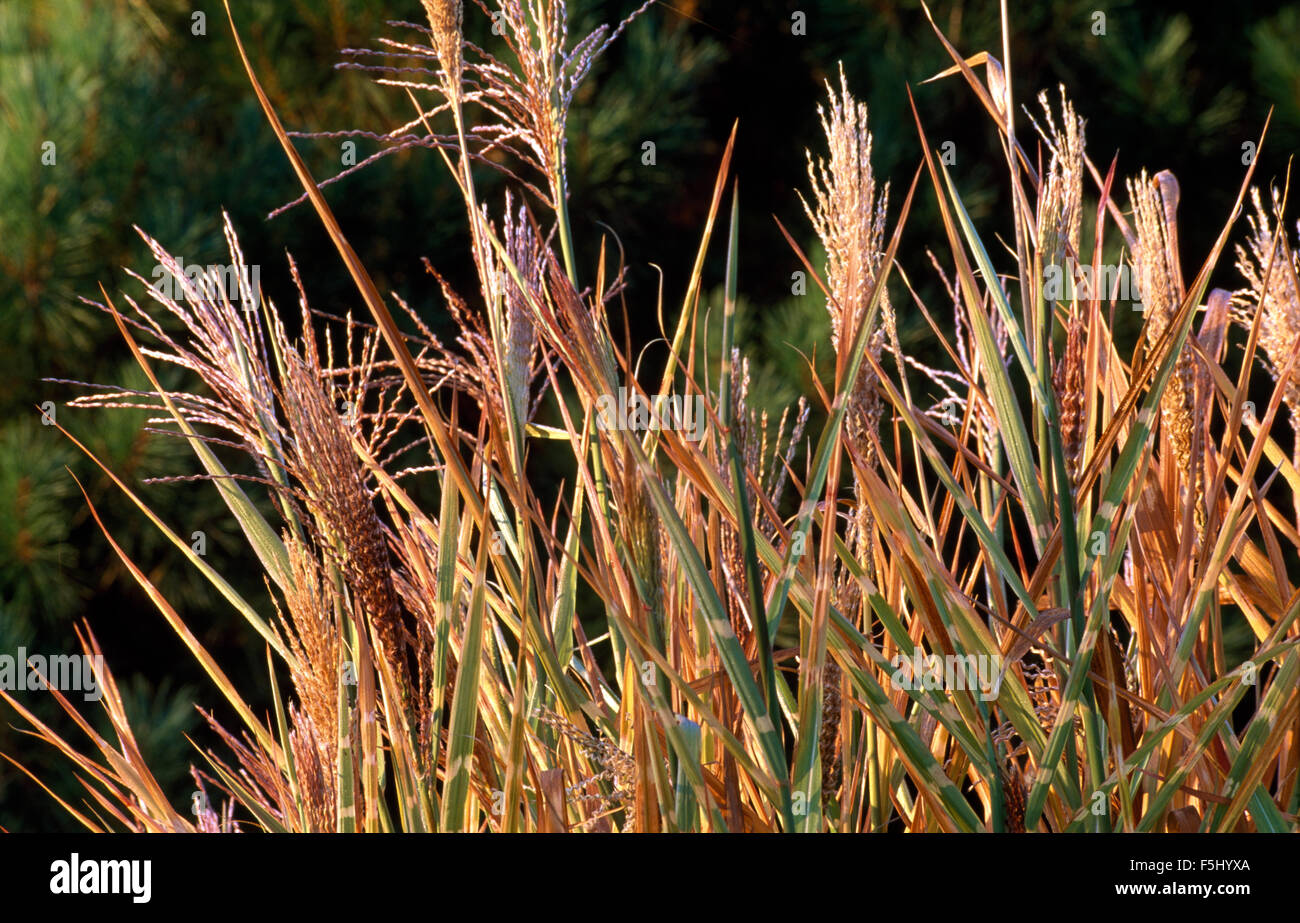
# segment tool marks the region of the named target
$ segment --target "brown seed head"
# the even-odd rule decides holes
[[[1067,470],[1072,481],[1076,478],[1082,454],[1085,428],[1083,324],[1082,319],[1077,313],[1072,313],[1067,326],[1067,337],[1065,353],[1056,368],[1053,382],[1060,415],[1061,434]]]
[[[445,71],[451,92],[449,96],[459,96],[463,64],[462,50],[463,46],[463,0],[422,0],[432,32],[433,46]]]
[[[842,698],[840,688],[842,671],[838,664],[828,658],[823,672],[823,691],[822,724],[819,739],[819,748],[822,767],[822,798],[824,804],[835,796],[842,781],[842,767],[839,736],[841,717]]]
[[[347,430],[308,363],[292,352],[286,355],[286,377],[283,401],[294,443],[290,468],[302,486],[324,545],[340,548],[340,563],[351,592],[376,631],[385,656],[399,678],[407,675],[402,656],[405,646],[400,607],[393,581],[386,539],[363,478],[360,463],[352,449]]]
[[[1007,832],[1016,833],[1026,833],[1025,822],[1026,792],[1022,775],[1017,764],[1011,760],[1004,766],[1001,776],[1002,792],[1005,811],[1005,823]]]
[[[1172,174],[1163,170],[1153,181],[1143,171],[1139,182],[1128,182],[1138,242],[1134,258],[1139,280],[1139,287],[1148,317],[1147,342],[1148,354],[1167,330],[1181,304],[1182,286],[1175,221],[1179,187]],[[1199,509],[1202,489],[1192,455],[1193,420],[1192,415],[1195,381],[1195,359],[1193,351],[1185,345],[1176,362],[1173,378],[1169,383],[1161,400],[1162,419],[1178,469],[1185,473]]]

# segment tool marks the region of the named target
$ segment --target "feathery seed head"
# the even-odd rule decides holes
[[[449,96],[459,96],[463,66],[463,0],[422,0],[432,33],[432,43],[445,72]]]
[[[1248,218],[1250,230],[1246,248],[1236,247],[1237,265],[1246,282],[1246,287],[1233,294],[1233,320],[1247,328],[1251,327],[1256,311],[1261,311],[1259,341],[1264,353],[1267,369],[1275,380],[1300,344],[1300,289],[1296,286],[1300,273],[1300,260],[1288,245],[1282,217],[1282,205],[1279,190],[1272,188],[1270,209],[1264,208],[1258,188],[1252,188],[1251,195],[1255,213]],[[1293,415],[1300,414],[1300,385],[1294,376],[1284,387],[1284,400]]]
[[[1132,203],[1137,244],[1133,260],[1139,279],[1139,288],[1148,318],[1147,348],[1149,353],[1166,331],[1180,306],[1183,294],[1180,260],[1177,251],[1176,212],[1178,201],[1178,184],[1171,173],[1163,171],[1152,180],[1144,170],[1138,181],[1128,181],[1128,189]],[[1162,420],[1167,430],[1178,467],[1196,486],[1199,502],[1200,478],[1195,475],[1191,450],[1193,429],[1192,406],[1195,381],[1194,355],[1185,344],[1176,361],[1173,379],[1167,387],[1161,402]]]
[[[1078,117],[1062,86],[1060,90],[1061,102],[1061,124],[1059,128],[1049,105],[1046,90],[1037,97],[1043,109],[1047,130],[1041,132],[1051,152],[1051,160],[1040,190],[1037,221],[1039,251],[1043,266],[1060,266],[1068,252],[1077,254],[1081,227],[1084,141],[1084,120]]]
[[[837,353],[849,349],[860,323],[865,322],[869,300],[883,260],[883,237],[888,198],[888,184],[879,190],[871,164],[872,137],[868,129],[867,107],[851,96],[841,63],[839,93],[827,82],[828,108],[818,107],[830,157],[814,162],[811,152],[806,153],[815,209],[799,196],[827,254],[826,274],[833,299],[827,306],[832,326],[832,341]],[[865,459],[875,457],[869,434],[876,432],[882,411],[874,370],[866,366],[860,371],[851,400],[847,423],[849,441]],[[874,359],[879,357],[888,332],[882,329],[871,330],[868,347]],[[885,318],[892,316],[886,293],[882,293],[881,310]]]
[[[290,471],[303,487],[309,509],[315,519],[324,546],[339,548],[340,564],[352,593],[378,635],[383,653],[399,677],[407,674],[401,654],[406,649],[400,607],[393,583],[386,538],[365,483],[362,467],[352,448],[349,433],[319,381],[319,372],[310,353],[305,360],[292,350],[286,354],[283,404],[292,436],[292,450],[289,460]]]

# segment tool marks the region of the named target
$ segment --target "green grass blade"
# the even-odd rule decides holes
[[[451,709],[440,828],[446,832],[463,832],[466,828],[466,808],[470,786],[475,736],[478,722],[478,700],[485,617],[485,591],[482,581],[475,584],[470,603],[468,623],[463,636]],[[476,571],[482,573],[486,565],[486,549],[491,537],[481,534]]]

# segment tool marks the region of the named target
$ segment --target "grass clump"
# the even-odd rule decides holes
[[[118,735],[83,751],[9,701],[79,768],[94,804],[64,805],[90,829],[328,831],[1010,831],[1297,830],[1300,756],[1300,597],[1291,581],[1300,547],[1300,472],[1277,440],[1295,425],[1296,260],[1282,226],[1285,195],[1256,210],[1236,294],[1210,286],[1234,226],[1232,215],[1194,276],[1184,275],[1177,244],[1178,183],[1168,171],[1128,181],[1129,211],[1086,153],[1084,121],[1065,98],[1030,147],[1016,131],[1012,90],[990,54],[964,58],[935,31],[993,122],[1014,201],[1008,245],[992,251],[965,211],[959,186],[915,119],[924,159],[900,203],[873,174],[867,114],[840,74],[822,116],[827,158],[810,153],[807,215],[827,257],[817,268],[782,228],[830,314],[834,377],[775,421],[750,403],[750,364],[734,343],[742,248],[728,142],[678,315],[626,287],[623,266],[604,241],[595,267],[576,266],[567,203],[565,120],[575,87],[627,22],[568,45],[566,6],[557,0],[498,0],[506,57],[463,42],[461,3],[424,0],[429,25],[403,23],[357,66],[409,94],[417,112],[388,141],[438,148],[464,196],[477,291],[460,295],[430,265],[461,334],[445,345],[408,311],[402,332],[248,67],[254,89],[306,192],[354,279],[368,317],[322,318],[298,277],[297,337],[275,305],[182,282],[178,294],[102,301],[155,390],[93,392],[81,406],[145,406],[190,445],[248,539],[278,600],[276,613],[257,612],[197,555],[188,556],[266,643],[275,708],[260,719],[140,568],[122,560],[207,671],[240,726],[209,720],[223,746],[203,752],[198,813],[171,805],[140,758],[107,669],[104,703]],[[907,219],[923,184],[936,196],[950,254],[930,257],[952,299],[942,313],[921,301],[906,273],[926,266],[906,244]],[[656,379],[615,331],[630,302],[659,316],[669,359]],[[1118,240],[1145,312],[1137,341],[1122,342],[1115,317],[1138,300],[1094,283]],[[947,365],[928,367],[901,349],[894,319],[904,303],[926,316]],[[726,251],[720,324],[709,324],[701,296],[709,248]],[[515,189],[498,209],[475,194],[474,166],[503,170]],[[157,383],[160,362],[197,374],[204,391],[170,393]],[[1274,387],[1263,411],[1246,402],[1262,362]],[[214,449],[246,455],[257,473],[234,477]],[[560,483],[538,478],[539,457],[563,467]],[[1229,355],[1231,323],[1247,332],[1241,359]],[[602,409],[619,393],[633,410],[613,421]],[[187,544],[118,483],[182,552]],[[187,333],[173,338],[153,315],[169,312]],[[255,490],[273,501],[273,523],[248,496]],[[662,408],[701,408],[696,426]],[[245,263],[227,223],[232,266]],[[811,403],[825,425],[808,434]]]

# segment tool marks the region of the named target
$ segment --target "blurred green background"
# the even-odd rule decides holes
[[[83,618],[96,633],[124,690],[143,750],[179,805],[188,801],[189,734],[207,744],[192,703],[214,708],[217,696],[115,556],[89,515],[74,473],[127,553],[149,574],[253,702],[266,694],[265,657],[238,619],[85,456],[42,420],[36,406],[55,401],[57,419],[133,487],[179,533],[205,532],[208,558],[265,611],[271,610],[255,564],[211,487],[189,483],[143,485],[143,478],[193,474],[198,469],[184,444],[145,432],[144,412],[70,410],[63,403],[85,390],[45,378],[141,386],[143,380],[109,318],[77,300],[142,292],[123,267],[149,278],[153,260],[131,227],[137,225],[187,262],[225,263],[220,214],[227,210],[268,296],[283,308],[295,306],[284,253],[299,261],[312,307],[338,314],[362,307],[313,213],[300,207],[268,222],[267,213],[298,195],[295,181],[251,94],[219,3],[193,0],[0,0],[0,653],[77,651],[72,627]],[[611,49],[579,92],[570,120],[571,211],[581,264],[592,278],[603,223],[616,230],[628,259],[633,340],[652,339],[659,265],[669,309],[680,301],[705,218],[719,155],[734,119],[741,120],[734,168],[742,186],[741,338],[756,367],[755,399],[773,407],[811,390],[803,354],[829,358],[829,329],[820,297],[791,295],[791,273],[800,267],[773,221],[774,214],[814,253],[796,190],[807,190],[804,148],[822,152],[816,107],[842,59],[852,90],[870,106],[877,176],[894,182],[892,219],[921,156],[905,90],[911,85],[932,144],[955,143],[954,177],[982,232],[1011,235],[1002,159],[986,117],[960,79],[918,84],[950,63],[916,2],[677,0],[654,5]],[[1258,179],[1281,182],[1300,132],[1300,5],[1234,3],[1208,8],[1051,0],[1011,12],[1013,81],[1020,104],[1063,82],[1087,124],[1089,153],[1102,169],[1117,153],[1119,177],[1169,168],[1181,179],[1184,266],[1197,268],[1233,202],[1243,170],[1242,151],[1275,109]],[[231,0],[245,44],[287,128],[387,130],[411,115],[405,94],[334,66],[343,47],[373,46],[388,20],[420,21],[417,0]],[[472,292],[461,207],[439,157],[419,150],[389,157],[327,190],[333,209],[382,292],[397,292],[441,331],[447,324],[419,259],[426,255],[464,295]],[[0,761],[0,826],[13,832],[75,828],[51,800],[8,762]],[[900,261],[935,310],[947,310],[924,249],[946,257],[930,191],[923,181]],[[997,3],[935,1],[934,17],[960,51],[1002,54]],[[0,747],[66,796],[81,796],[65,764],[13,728],[17,717],[0,705]],[[571,1],[571,37],[631,12],[633,0]],[[339,172],[338,141],[298,142],[318,179]],[[920,320],[901,306],[903,345],[924,359],[928,349]],[[481,45],[494,41],[481,10],[466,10],[466,31]],[[48,697],[29,692],[24,701],[46,720],[58,719]],[[484,199],[499,210],[502,183],[484,171]],[[714,257],[705,280],[715,306],[721,269]],[[657,164],[641,164],[641,144],[655,141]],[[807,34],[791,34],[798,13],[805,16]],[[1105,14],[1105,35],[1094,34],[1095,12]]]

